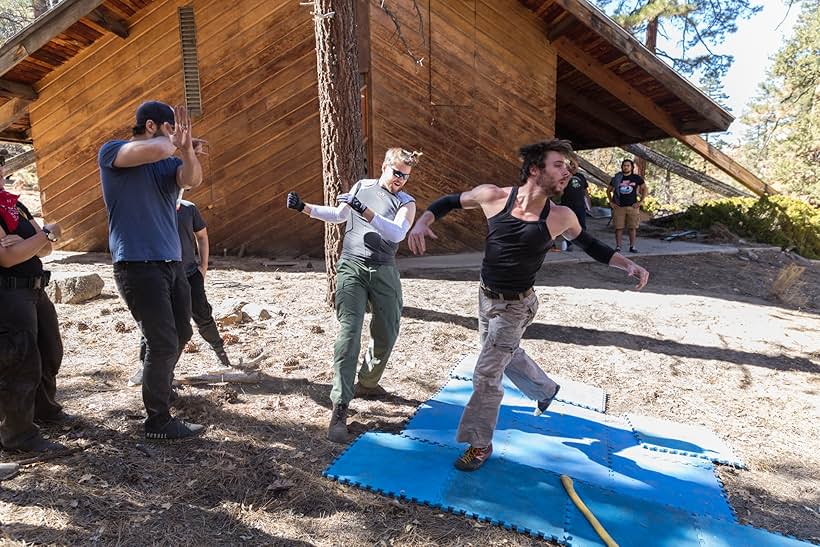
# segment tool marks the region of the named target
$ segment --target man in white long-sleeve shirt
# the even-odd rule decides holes
[[[403,302],[400,278],[395,263],[395,256],[399,246],[412,225],[416,211],[415,199],[402,190],[421,153],[392,147],[386,152],[380,179],[363,179],[354,184],[349,193],[338,196],[339,206],[323,206],[304,203],[295,192],[288,193],[287,206],[322,221],[333,223],[347,223],[340,260],[337,267],[337,282],[335,305],[340,328],[335,344],[333,387],[330,396],[334,407],[327,437],[334,442],[349,442],[349,434],[346,421],[349,402],[355,397],[384,397],[387,393],[379,384],[398,334]],[[358,383],[354,384],[360,349],[361,333],[367,302],[373,311],[370,327],[371,340],[358,372]]]

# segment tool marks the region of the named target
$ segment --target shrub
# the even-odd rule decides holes
[[[706,229],[716,223],[721,223],[738,235],[761,242],[795,250],[800,254],[808,258],[820,258],[820,210],[802,201],[785,196],[776,195],[757,198],[741,198],[737,197],[714,200],[690,207],[685,213],[676,219],[676,226],[680,228]]]

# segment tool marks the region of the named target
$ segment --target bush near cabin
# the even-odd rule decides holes
[[[807,258],[820,259],[820,209],[800,200],[786,196],[776,195],[757,198],[746,198],[736,197],[713,200],[689,207],[685,212],[675,219],[677,228],[706,229],[717,223],[723,224],[734,233],[743,237],[793,250]]]

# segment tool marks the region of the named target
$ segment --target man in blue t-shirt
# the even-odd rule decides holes
[[[132,139],[109,141],[102,146],[98,156],[103,196],[108,215],[109,241],[116,285],[146,340],[142,394],[147,413],[145,435],[147,439],[168,440],[185,438],[203,433],[205,426],[185,422],[170,415],[173,373],[182,349],[192,335],[190,289],[182,264],[181,244],[177,232],[176,200],[181,189],[199,186],[202,181],[202,169],[195,152],[190,118],[185,107],[172,108],[164,103],[153,101],[142,104],[137,110]],[[179,150],[180,157],[173,156]]]
[[[209,243],[206,224],[195,204],[179,198],[177,208],[178,231],[181,244],[183,269],[190,285],[192,310],[192,317],[202,338],[208,342],[224,367],[232,367],[224,346],[224,342],[219,333],[205,290],[204,283],[208,268],[209,250]],[[140,345],[140,369],[129,379],[128,386],[142,385],[143,377],[143,365],[146,349],[145,339],[142,337]],[[199,262],[197,258],[197,250],[199,255]]]

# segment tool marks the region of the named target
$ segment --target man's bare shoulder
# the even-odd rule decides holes
[[[494,201],[500,199],[506,199],[509,195],[513,187],[501,187],[491,184],[484,184],[476,187],[472,190],[477,200],[483,202]]]

